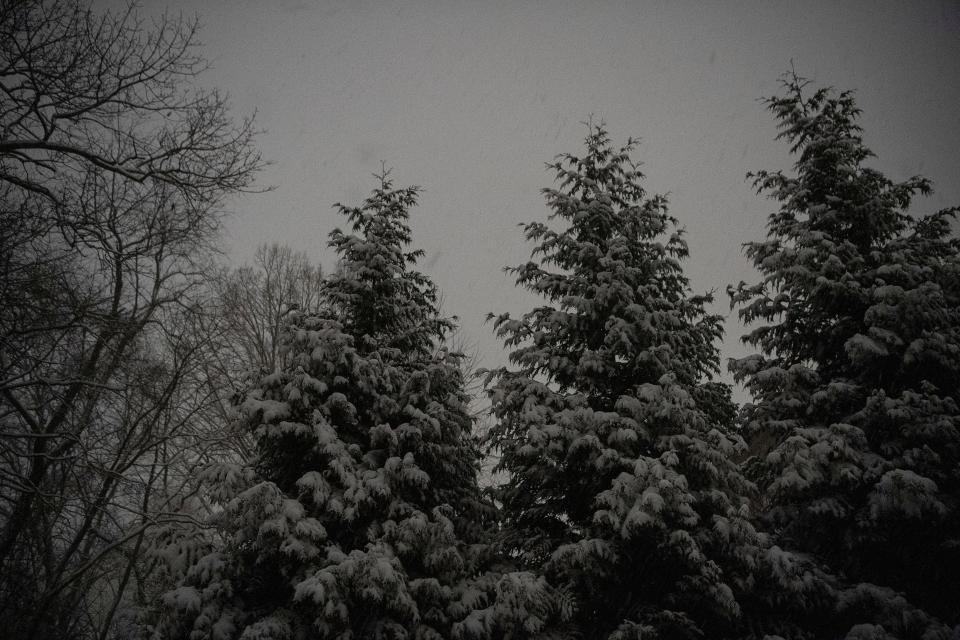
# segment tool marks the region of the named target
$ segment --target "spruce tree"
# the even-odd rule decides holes
[[[333,231],[330,242],[340,258],[340,270],[323,285],[330,312],[322,316],[292,313],[283,337],[287,365],[265,376],[240,408],[257,438],[258,456],[252,469],[221,466],[210,471],[223,508],[218,520],[224,540],[190,563],[181,586],[166,596],[166,615],[155,633],[160,637],[270,639],[297,638],[484,638],[533,635],[544,628],[552,601],[543,581],[527,573],[497,572],[483,539],[493,513],[476,484],[477,449],[470,435],[471,423],[458,355],[440,347],[453,322],[439,314],[435,285],[412,267],[421,252],[409,250],[408,210],[416,204],[418,188],[395,189],[385,171],[372,195],[359,208],[340,207],[353,232]]]
[[[817,555],[855,587],[840,600],[841,614],[852,600],[874,599],[882,610],[902,594],[913,604],[953,625],[959,624],[957,578],[960,574],[960,245],[949,230],[956,208],[917,218],[907,214],[913,196],[929,194],[930,182],[918,176],[896,184],[865,163],[873,155],[864,144],[853,94],[824,88],[810,92],[806,81],[792,74],[785,77],[783,95],[766,101],[796,159],[793,175],[764,171],[753,175],[757,189],[778,201],[779,210],[769,216],[767,240],[746,243],[746,253],[763,277],[758,284],[731,289],[732,305],[741,304],[740,318],[756,325],[743,340],[761,352],[733,362],[730,367],[754,397],[742,412],[742,424],[751,442],[750,474],[763,491],[763,516],[783,544]],[[916,611],[897,636],[919,635],[923,616]]]
[[[689,251],[663,196],[645,194],[637,165],[629,159],[635,142],[614,148],[603,125],[590,125],[584,156],[562,155],[551,165],[559,186],[542,190],[559,229],[538,221],[525,225],[525,237],[536,244],[531,261],[513,269],[517,284],[545,298],[545,303],[516,318],[506,314],[495,317],[495,330],[510,349],[510,366],[490,372],[492,408],[497,420],[489,441],[501,456],[498,468],[507,479],[495,492],[504,514],[503,545],[529,568],[542,568],[550,582],[575,598],[577,631],[582,638],[716,638],[751,633],[742,617],[751,588],[763,582],[779,593],[788,586],[804,592],[802,560],[765,546],[765,538],[751,526],[748,498],[753,489],[733,460],[744,444],[730,429],[735,413],[728,386],[711,380],[718,368],[722,318],[705,310],[712,297],[692,294],[681,264]],[[776,567],[759,576],[758,563]]]

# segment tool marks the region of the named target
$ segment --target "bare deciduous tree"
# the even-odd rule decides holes
[[[78,2],[0,1],[0,623],[8,637],[106,637],[128,584],[141,589],[151,569],[143,554],[150,533],[165,524],[191,519],[192,468],[232,446],[221,441],[208,414],[218,399],[204,373],[206,290],[220,222],[218,207],[230,194],[250,188],[261,158],[251,143],[255,132],[250,120],[234,121],[221,95],[192,89],[191,80],[206,64],[195,52],[196,22],[164,16],[147,25],[132,5],[119,14],[96,14]]]
[[[282,364],[280,336],[285,316],[294,308],[315,313],[323,304],[323,272],[319,265],[312,264],[306,254],[275,243],[257,247],[253,263],[223,273],[215,284],[220,302],[220,310],[231,340],[227,346],[231,350],[234,361],[242,367],[257,367],[256,375],[262,370],[272,371]]]
[[[34,615],[20,631],[37,638],[42,622],[55,623],[59,608],[74,613],[70,598],[84,595],[86,590],[67,587],[89,585],[96,563],[128,541],[138,526],[151,525],[173,511],[150,496],[161,472],[169,475],[179,444],[200,452],[205,434],[196,432],[197,420],[188,418],[210,402],[211,390],[197,384],[204,339],[190,328],[194,316],[202,313],[204,274],[209,271],[210,213],[177,206],[177,197],[161,185],[146,187],[101,173],[103,181],[91,187],[78,220],[66,234],[58,230],[33,245],[28,272],[41,272],[34,287],[0,314],[2,412],[0,416],[0,470],[4,480],[0,506],[3,524],[0,554],[4,569],[0,583],[4,616],[42,611],[45,621]]]

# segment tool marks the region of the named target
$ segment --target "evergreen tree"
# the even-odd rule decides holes
[[[223,466],[211,471],[224,508],[220,521],[226,541],[189,565],[182,586],[167,595],[168,612],[157,631],[161,637],[220,638],[487,638],[532,635],[543,628],[552,602],[544,582],[527,573],[495,573],[482,535],[491,521],[492,507],[481,498],[476,481],[477,449],[470,437],[471,422],[459,364],[460,356],[437,347],[453,323],[439,314],[435,286],[412,266],[421,252],[409,250],[408,210],[417,203],[417,188],[394,189],[385,171],[371,197],[359,208],[338,207],[352,225],[352,234],[335,229],[329,242],[341,259],[341,269],[323,287],[332,312],[323,317],[293,313],[283,336],[287,365],[262,378],[258,390],[243,402],[242,411],[256,435],[259,454],[252,470]]]
[[[959,624],[957,578],[960,574],[960,245],[949,233],[954,208],[919,218],[906,213],[914,195],[930,193],[930,182],[917,176],[896,184],[864,163],[873,155],[863,144],[853,93],[820,89],[809,93],[804,80],[791,73],[784,81],[785,94],[767,101],[796,157],[795,175],[763,171],[754,175],[756,188],[779,202],[779,211],[769,216],[767,240],[746,244],[746,252],[763,277],[758,285],[741,284],[730,293],[743,321],[758,324],[743,340],[761,352],[731,363],[736,378],[744,382],[755,400],[743,408],[742,419],[754,453],[748,468],[763,492],[763,515],[784,544],[815,554],[857,587],[841,598],[841,608],[865,594],[887,610],[894,591],[903,593],[911,603],[953,625]],[[897,636],[919,635],[923,616],[916,611]]]
[[[733,460],[744,444],[730,429],[735,413],[728,386],[709,380],[718,368],[722,318],[705,311],[710,295],[693,295],[680,264],[689,251],[663,196],[645,194],[637,167],[630,159],[633,141],[618,149],[611,145],[605,127],[590,125],[584,156],[562,155],[549,167],[555,171],[559,188],[543,190],[553,218],[564,223],[560,230],[536,221],[525,226],[526,238],[536,244],[531,261],[512,270],[519,284],[547,301],[516,319],[507,314],[494,318],[497,333],[511,349],[512,366],[490,372],[492,408],[498,420],[489,442],[501,455],[499,468],[508,478],[496,493],[504,512],[504,545],[528,567],[542,567],[549,581],[575,597],[577,630],[582,638],[715,638],[762,632],[748,630],[743,613],[753,587],[766,584],[774,594],[793,588],[798,600],[821,587],[805,585],[813,575],[802,570],[803,560],[768,546],[751,525],[748,498],[753,489]],[[782,613],[784,630],[790,626],[789,613]]]

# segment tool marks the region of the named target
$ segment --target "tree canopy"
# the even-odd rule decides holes
[[[920,217],[907,212],[913,198],[930,192],[929,180],[916,176],[897,184],[866,164],[872,154],[864,144],[853,94],[825,88],[811,90],[803,79],[791,74],[785,78],[783,95],[767,100],[796,159],[793,175],[765,170],[753,175],[757,189],[779,203],[779,210],[769,216],[767,240],[746,243],[746,253],[762,276],[761,282],[731,289],[732,303],[741,306],[740,319],[755,326],[743,340],[760,352],[732,362],[732,370],[754,397],[742,410],[743,428],[755,447],[747,468],[764,493],[763,517],[787,545],[814,553],[851,581],[879,584],[904,594],[913,604],[953,625],[957,624],[955,577],[960,569],[960,427],[958,409],[960,386],[960,245],[949,229],[955,208]]]
[[[495,494],[503,506],[505,545],[532,567],[543,565],[547,578],[575,595],[577,631],[585,638],[617,638],[722,636],[736,629],[742,611],[739,601],[764,542],[750,522],[749,497],[754,491],[733,460],[744,444],[731,430],[734,411],[728,386],[711,380],[718,368],[722,318],[705,311],[711,296],[692,294],[681,266],[689,251],[663,196],[648,196],[641,184],[642,175],[630,157],[634,142],[614,148],[603,125],[590,124],[584,155],[563,154],[552,165],[559,187],[543,190],[557,229],[539,221],[525,225],[526,238],[535,243],[532,261],[512,269],[519,285],[545,298],[545,303],[515,319],[507,314],[495,317],[495,328],[511,351],[511,366],[490,372],[492,407],[498,420],[490,435],[507,479]]]

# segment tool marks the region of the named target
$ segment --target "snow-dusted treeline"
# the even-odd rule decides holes
[[[722,316],[711,313],[712,295],[693,291],[683,269],[689,256],[680,213],[645,189],[634,140],[615,144],[604,123],[587,123],[583,149],[556,156],[542,214],[523,227],[533,254],[510,272],[536,302],[522,313],[489,316],[507,352],[506,365],[484,372],[487,414],[477,415],[477,373],[435,284],[416,266],[422,254],[410,232],[421,190],[396,186],[387,170],[377,174],[366,200],[336,207],[344,223],[314,255],[263,244],[250,265],[226,267],[217,259],[225,205],[253,185],[261,163],[252,121],[233,117],[222,95],[193,86],[206,61],[196,51],[196,22],[169,15],[146,22],[135,5],[100,13],[75,0],[0,2],[0,636],[21,639],[267,640],[734,639],[947,640],[960,632],[960,245],[950,227],[957,208],[920,216],[910,206],[932,187],[922,176],[895,183],[870,166],[853,94],[815,86],[791,72],[767,104],[796,163],[790,170],[751,173],[757,191],[775,203],[764,237],[743,238],[758,281],[728,288],[753,353],[728,364],[751,398],[739,408],[722,376]],[[493,467],[493,481],[478,482],[479,470]]]

